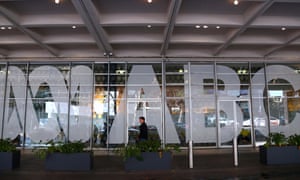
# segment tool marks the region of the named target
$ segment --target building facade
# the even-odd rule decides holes
[[[9,138],[18,141],[19,145],[30,148],[44,145],[48,142],[83,141],[91,148],[106,148],[135,142],[135,138],[138,132],[138,116],[144,116],[148,125],[150,137],[159,139],[165,144],[179,144],[183,147],[191,139],[196,147],[231,147],[233,137],[237,135],[240,146],[257,146],[263,143],[270,132],[282,132],[287,136],[300,132],[299,101],[300,75],[300,63],[259,62],[249,61],[234,62],[181,60],[151,60],[147,62],[119,60],[121,61],[83,62],[53,62],[47,63],[31,62],[2,62],[0,66],[0,132],[1,138]]]

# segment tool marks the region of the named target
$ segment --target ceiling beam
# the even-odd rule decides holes
[[[59,51],[54,48],[42,42],[42,39],[40,35],[24,27],[20,24],[18,20],[20,19],[18,15],[12,11],[0,5],[0,14],[13,24],[17,29],[23,33],[28,36],[33,40],[42,48],[46,50],[53,55],[57,57],[59,56]]]
[[[289,3],[300,3],[300,1],[298,0],[275,0],[276,2]]]
[[[246,30],[251,24],[254,20],[255,20],[269,8],[275,1],[273,0],[268,0],[256,6],[252,9],[251,9],[244,14],[245,18],[245,23],[238,29],[232,32],[224,43],[217,48],[213,53],[214,56],[217,56],[224,50],[229,46],[230,46],[232,42]]]
[[[8,56],[9,53],[8,50],[1,48],[0,49],[0,55],[4,56],[4,57]]]
[[[264,55],[264,57],[266,57],[270,55],[283,48],[284,48],[289,45],[293,42],[299,39],[300,37],[300,31],[298,31],[294,33],[287,39],[287,41],[280,45],[274,47],[268,50]]]
[[[176,18],[177,16],[182,3],[182,0],[172,0],[170,3],[168,14],[168,22],[165,29],[163,39],[163,43],[161,47],[161,54],[163,57],[166,53],[166,49],[167,50],[169,45],[170,39],[172,35],[175,24]]]
[[[95,40],[97,45],[99,49],[105,53],[110,54],[114,53],[113,52],[112,46],[109,44],[107,36],[103,28],[100,24],[99,17],[99,13],[95,6],[92,2],[91,0],[72,0],[72,2],[74,6],[84,22],[88,30]]]
[[[300,1],[298,0],[275,0],[275,2],[291,3],[300,3]],[[248,2],[246,1],[251,2],[264,2],[268,0],[240,0],[241,4],[243,2]]]

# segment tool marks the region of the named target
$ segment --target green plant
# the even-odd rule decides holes
[[[44,159],[45,159],[47,155],[53,153],[57,152],[64,153],[77,153],[84,152],[84,143],[80,142],[74,142],[62,144],[63,143],[55,144],[52,142],[48,143],[49,146],[45,149],[39,149],[35,150],[35,153],[39,158]]]
[[[267,139],[265,146],[267,147],[270,146],[280,146],[287,145],[287,139],[284,134],[280,133],[270,133],[268,138]]]
[[[125,160],[133,157],[136,158],[138,160],[143,160],[142,156],[142,152],[158,152],[158,153],[174,151],[179,151],[179,146],[175,145],[168,145],[162,146],[161,142],[158,140],[149,140],[145,141],[142,141],[136,144],[130,144],[124,147],[119,148],[115,151],[124,158],[122,159]]]
[[[288,143],[288,145],[296,146],[300,146],[300,135],[295,134],[290,136],[289,136],[287,141]]]
[[[0,139],[0,152],[11,152],[16,151],[16,148],[14,144],[8,139]]]

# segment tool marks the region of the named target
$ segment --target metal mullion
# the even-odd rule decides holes
[[[249,87],[250,92],[249,90],[250,100],[249,98],[250,102],[250,106],[251,120],[250,118],[251,122],[251,129],[252,133],[251,134],[252,142],[252,146],[255,147],[256,141],[255,133],[254,120],[253,107],[252,98],[253,100],[252,91],[252,80],[251,76],[252,72],[251,70],[252,68],[251,64],[252,65],[249,61],[248,64],[249,71],[248,72],[249,82],[250,88]]]
[[[94,69],[95,63],[92,63],[92,87],[91,85],[92,90],[92,94],[91,99],[92,99],[91,106],[91,126],[90,130],[91,128],[91,133],[90,133],[92,141],[90,143],[90,147],[89,147],[92,151],[94,139],[94,116],[93,118],[94,106],[95,88],[94,84],[95,80]],[[98,137],[98,133],[97,131],[97,135]]]
[[[108,61],[108,65],[107,69],[108,67],[107,80],[107,85],[108,99],[107,104],[108,102],[108,112],[106,116],[106,125],[107,123],[106,128],[106,149],[108,153],[109,151],[109,142],[110,144],[109,139],[110,139],[109,136],[109,125],[110,127],[109,121],[110,105],[110,65],[111,63],[109,59],[109,56],[107,56]]]
[[[161,114],[161,118],[162,122],[161,120],[162,128],[162,146],[165,147],[166,141],[166,129],[165,124],[166,126],[165,122],[166,118],[165,117],[165,111],[166,107],[165,107],[167,103],[166,102],[166,92],[165,94],[166,88],[166,62],[164,61],[161,62],[162,70],[162,96],[160,100],[162,101],[161,106],[162,111]],[[156,74],[155,75],[156,77]]]
[[[217,80],[218,82],[217,69],[217,64],[215,60],[214,65],[214,87],[215,103],[215,109],[216,119],[215,121],[217,130],[216,128],[216,138],[217,136],[216,142],[216,146],[219,148],[221,146],[220,141],[220,137],[221,139],[220,135],[221,135],[220,131],[219,120],[219,112],[218,97],[217,93],[218,91]]]
[[[189,132],[189,141],[193,141],[193,136],[192,123],[193,125],[192,120],[193,116],[192,113],[193,115],[192,110],[192,96],[191,98],[192,94],[191,75],[191,62],[188,62],[188,73],[189,71],[188,78],[188,86],[189,92],[188,90],[189,96],[189,129],[190,127]]]
[[[128,62],[126,62],[125,67],[125,71],[126,69],[125,74],[124,95],[125,101],[122,97],[122,100],[120,101],[124,101],[125,104],[125,107],[124,108],[126,116],[124,128],[125,128],[124,135],[125,133],[125,146],[127,146],[129,140],[128,133],[128,97],[127,99],[128,92],[127,94],[128,90],[127,78],[128,76]],[[119,103],[121,104],[123,102]]]
[[[5,117],[6,103],[7,93],[7,89],[8,73],[8,68],[9,64],[7,61],[6,66],[5,76],[6,74],[5,81],[4,93],[3,106],[2,120],[1,135],[1,139],[3,139],[4,131],[4,124],[5,120],[4,122]],[[24,142],[23,143],[24,145]]]
[[[25,148],[26,134],[27,113],[28,96],[29,84],[29,63],[27,63],[26,74],[26,81],[25,96],[25,100],[24,115],[23,133],[23,149]]]
[[[71,78],[72,74],[71,76],[72,72],[72,63],[69,63],[69,75],[68,79],[69,77],[68,90],[68,108],[67,123],[67,136],[66,141],[69,142],[70,128],[69,130],[70,126],[70,117],[71,101],[71,80],[72,80]]]
[[[264,71],[265,81],[265,85],[267,92],[266,94],[267,98],[266,96],[267,100],[267,114],[266,112],[267,116],[267,120],[268,120],[267,126],[268,130],[268,135],[271,131],[270,126],[270,112],[269,108],[270,110],[269,97],[269,91],[268,82],[267,77],[268,79],[266,69],[266,63],[264,63]],[[264,96],[263,99],[264,101]]]

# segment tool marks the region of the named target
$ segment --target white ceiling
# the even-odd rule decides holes
[[[55,4],[53,0],[0,0],[0,28],[5,28],[0,30],[0,58],[49,57],[66,57],[70,58],[83,57],[102,57],[111,53],[113,57],[251,57],[271,57],[300,58],[300,0],[241,0],[238,6],[233,6],[233,0],[154,0],[150,5],[144,0],[60,0],[61,4]],[[201,28],[196,30],[195,26],[200,24]],[[286,27],[285,32],[280,29]],[[78,27],[72,30],[73,25]],[[153,26],[149,29],[147,25]],[[220,29],[215,28],[220,25]],[[204,29],[205,24],[208,28]]]

